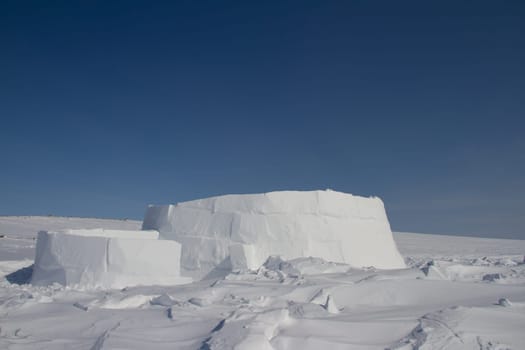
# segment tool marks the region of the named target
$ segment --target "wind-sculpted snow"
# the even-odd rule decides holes
[[[383,270],[370,267],[358,268],[342,263],[334,263],[321,258],[302,257],[288,259],[272,255],[257,269],[239,269],[221,277],[175,286],[138,286],[116,290],[76,289],[55,284],[44,286],[22,284],[32,262],[23,255],[16,261],[0,261],[0,275],[6,276],[0,283],[0,349],[138,349],[219,350],[248,349],[353,350],[357,349],[426,350],[450,349],[455,350],[525,350],[523,326],[525,322],[525,241],[470,239],[457,239],[449,252],[445,249],[451,237],[433,235],[393,233],[401,251],[412,251],[405,255],[408,268]],[[29,220],[20,220],[21,227]],[[18,231],[13,224],[11,232]]]
[[[525,314],[522,308],[507,308],[496,305],[481,307],[452,307],[426,314],[418,320],[418,326],[405,338],[390,348],[394,350],[437,349],[464,350],[462,349],[497,350],[521,349],[525,343],[525,335],[522,331],[525,324]]]
[[[164,206],[149,206],[142,228],[159,230],[161,238],[179,241],[182,246],[182,273],[198,277],[220,275],[221,271],[258,268],[271,255],[278,255],[285,259],[304,257],[318,257],[332,262],[348,264],[355,267],[373,266],[377,268],[387,269],[404,268],[405,264],[395,245],[382,201],[378,198],[366,198],[328,190],[303,192],[287,191],[250,195],[228,195]]]
[[[54,283],[81,288],[121,288],[129,286],[154,284],[165,285],[178,284],[188,282],[188,278],[182,278],[179,273],[180,251],[180,245],[173,241],[159,241],[157,231],[131,231],[95,229],[91,230],[66,230],[62,232],[41,231],[38,235],[35,261],[32,279],[32,285],[46,285]]]

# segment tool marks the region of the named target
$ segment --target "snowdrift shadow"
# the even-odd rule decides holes
[[[25,284],[29,284],[31,281],[34,265],[30,265],[32,266],[25,267],[20,269],[5,276],[6,279],[9,283],[14,284],[22,285]]]
[[[215,333],[219,331],[224,327],[226,321],[227,320],[223,319],[211,330],[211,334]],[[211,350],[209,343],[211,341],[212,337],[213,336],[210,336],[204,341],[199,349],[200,350]]]
[[[232,272],[232,266],[231,262],[230,257],[228,257],[223,260],[215,267],[203,277],[200,279],[203,280],[218,279],[222,279]]]

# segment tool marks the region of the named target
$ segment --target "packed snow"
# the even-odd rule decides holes
[[[159,241],[157,231],[91,229],[75,230],[70,229],[58,232],[46,231],[39,231],[37,241],[35,259],[31,284],[36,285],[48,285],[56,283],[77,288],[121,288],[139,285],[172,285],[191,282],[190,278],[180,278],[180,244],[174,241]]]
[[[0,349],[302,349],[457,349],[496,350],[525,348],[525,266],[524,261],[525,241],[403,233],[394,233],[393,237],[408,266],[399,269],[358,268],[347,263],[318,257],[270,257],[256,268],[238,269],[220,277],[212,277],[185,285],[127,287],[122,289],[82,289],[56,284],[38,286],[30,285],[37,232],[42,230],[54,232],[66,229],[101,228],[112,230],[139,230],[142,223],[135,221],[42,217],[0,217],[0,300]],[[101,238],[84,234],[84,238]]]
[[[270,255],[278,255],[285,259],[290,259],[310,256],[358,267],[373,267],[385,269],[405,268],[405,264],[394,242],[383,203],[378,197],[368,198],[327,190],[323,191],[282,191],[249,195],[226,195],[165,206],[150,206],[144,218],[143,229],[159,230],[161,238],[179,241],[182,246],[182,274],[194,277],[218,276],[232,270],[257,269]]]

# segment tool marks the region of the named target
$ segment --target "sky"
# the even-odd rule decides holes
[[[165,204],[229,193],[256,193],[277,190],[330,189],[383,199],[393,230],[525,239],[525,4],[521,1],[148,1],[1,1],[0,7],[0,215],[57,215],[141,219],[148,204]]]

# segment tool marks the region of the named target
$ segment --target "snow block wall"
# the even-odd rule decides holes
[[[324,191],[286,191],[249,195],[228,195],[164,206],[149,206],[143,224],[143,229],[159,230],[161,239],[174,240],[182,244],[181,274],[194,277],[202,277],[211,272],[223,269],[258,268],[271,255],[279,255],[284,259],[314,256],[330,261],[345,263],[357,267],[373,266],[377,268],[389,269],[406,267],[393,239],[383,203],[379,198],[366,198],[328,190]]]
[[[146,285],[168,285],[186,283],[191,280],[180,276],[180,266],[181,248],[180,244],[174,241],[164,241],[158,240],[158,231],[129,231],[92,229],[90,230],[67,230],[59,232],[39,231],[37,240],[35,261],[32,279],[32,284],[39,285],[46,285],[54,283],[81,288],[122,288],[127,286]]]

